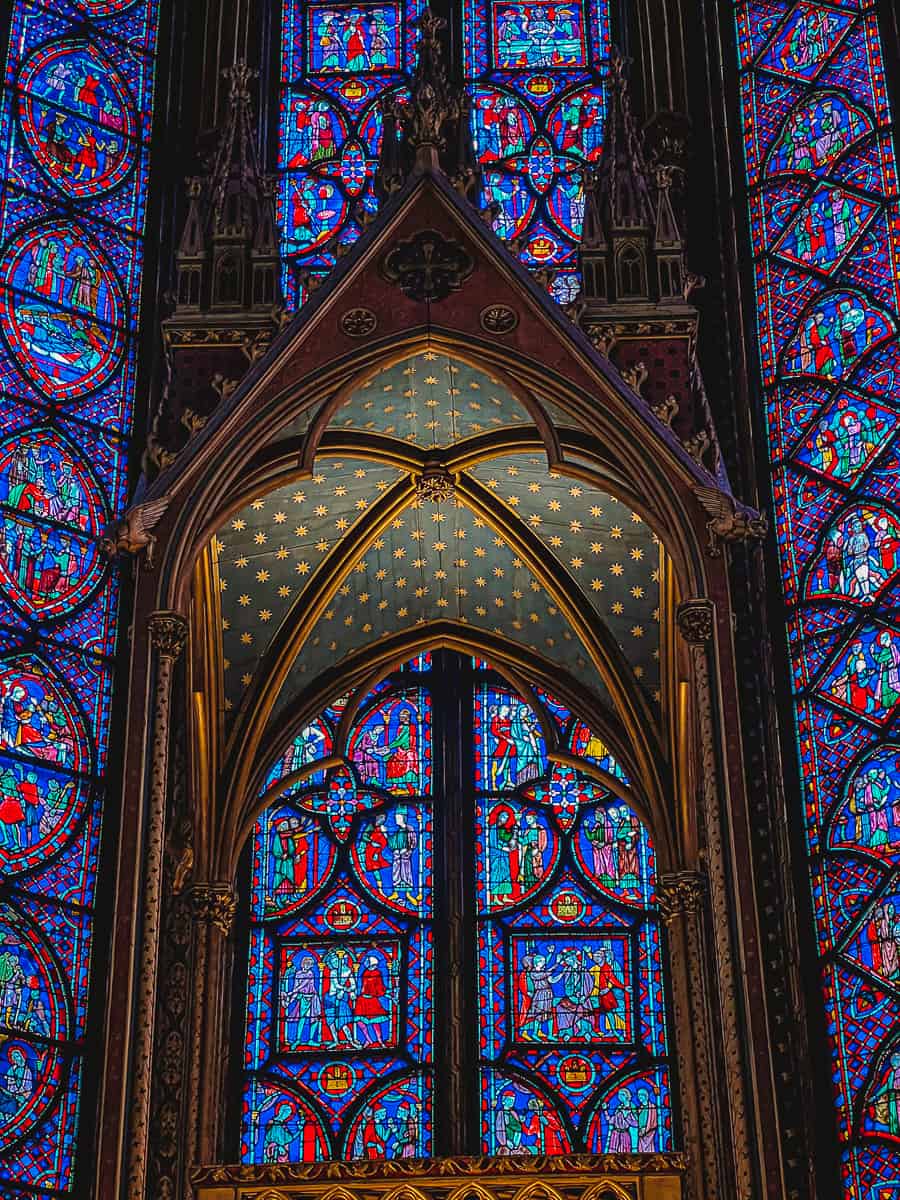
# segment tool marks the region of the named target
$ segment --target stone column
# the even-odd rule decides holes
[[[160,611],[150,615],[149,628],[155,677],[146,818],[146,833],[143,846],[144,880],[140,954],[136,984],[135,1035],[132,1062],[131,1110],[128,1139],[128,1170],[126,1192],[128,1200],[145,1200],[147,1153],[156,1000],[166,806],[168,782],[172,681],[175,664],[187,641],[188,625],[184,616],[174,612]]]
[[[188,1115],[191,1146],[187,1166],[218,1161],[222,1153],[223,1116],[225,1107],[225,1086],[229,1055],[228,1035],[232,977],[231,933],[238,906],[238,896],[230,883],[195,884],[191,892],[196,930],[194,969],[196,984],[194,999]]]
[[[681,1101],[688,1166],[685,1187],[688,1200],[716,1200],[721,1195],[717,1138],[718,1115],[715,1108],[711,1063],[710,1003],[703,938],[703,909],[707,882],[701,872],[685,870],[661,874],[659,882],[659,908],[667,930]]]
[[[723,1096],[727,1116],[735,1194],[742,1200],[749,1200],[753,1193],[753,1175],[749,1138],[749,1124],[739,1012],[738,983],[735,967],[731,920],[736,899],[728,887],[720,785],[719,757],[717,753],[713,703],[713,681],[715,677],[715,612],[711,600],[694,599],[683,602],[677,610],[677,626],[690,650],[699,747],[700,825],[705,836],[712,934],[712,949],[716,967],[715,989],[721,1040],[724,1077],[716,1082],[715,1094]],[[700,941],[697,952],[702,961],[702,927],[695,921],[696,935]],[[712,1017],[712,995],[704,1003],[708,1017]]]

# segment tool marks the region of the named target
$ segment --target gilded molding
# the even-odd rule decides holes
[[[505,1177],[554,1176],[585,1182],[602,1182],[604,1176],[615,1175],[682,1174],[686,1166],[685,1156],[678,1153],[626,1154],[437,1158],[410,1162],[400,1159],[379,1161],[323,1162],[300,1164],[224,1165],[201,1167],[192,1172],[191,1181],[195,1190],[217,1184],[286,1186],[307,1184],[364,1181],[374,1184],[405,1179],[413,1180],[425,1187],[432,1180],[482,1177],[487,1181]]]

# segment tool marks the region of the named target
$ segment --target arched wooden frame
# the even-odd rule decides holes
[[[670,938],[684,1139],[697,1197],[727,1195],[729,1163],[751,1161],[756,1126],[746,1072],[766,1069],[764,1014],[755,1014],[748,1000],[744,934],[756,936],[752,898],[727,882],[750,869],[745,833],[731,811],[732,796],[741,794],[742,769],[733,728],[735,691],[726,576],[720,564],[707,558],[705,520],[691,500],[692,467],[686,455],[652,444],[647,426],[613,389],[608,376],[595,368],[591,392],[580,382],[474,333],[430,327],[389,341],[392,357],[431,347],[517,381],[569,413],[577,429],[557,432],[561,458],[552,468],[595,483],[632,506],[659,536],[669,554],[672,598],[700,596],[707,616],[703,640],[690,646],[672,638],[672,713],[663,734],[668,751],[654,762],[639,711],[632,709],[618,736],[595,704],[538,661],[527,669],[605,734],[640,787],[665,873],[662,880]],[[271,431],[353,379],[369,376],[385,359],[388,345],[375,342],[352,354],[343,354],[254,408],[254,392],[262,377],[252,372],[244,394],[254,420],[219,422],[214,458],[199,447],[185,452],[158,535],[158,573],[138,575],[126,781],[137,800],[133,840],[122,843],[120,912],[136,913],[141,877],[134,851],[151,815],[165,810],[165,781],[144,766],[170,737],[168,720],[149,720],[155,660],[141,615],[161,610],[190,613],[193,629],[183,709],[190,731],[193,892],[203,898],[195,939],[201,970],[187,1004],[191,1011],[187,1128],[182,1133],[185,1158],[196,1163],[221,1161],[225,1080],[221,1068],[228,1029],[228,920],[211,918],[209,898],[233,887],[231,870],[252,814],[245,807],[264,729],[241,765],[240,784],[217,773],[215,642],[209,623],[217,602],[199,565],[211,536],[251,495],[302,475],[303,437],[270,446]],[[525,429],[470,440],[458,449],[457,469],[511,449],[549,448],[538,432]],[[126,1002],[132,987],[156,989],[155,960],[138,975],[128,939],[117,944],[109,1003]],[[445,629],[439,643],[474,650],[494,662],[519,661],[518,648],[478,641],[473,631]],[[112,1125],[125,1120],[126,1041],[108,1045],[120,1071],[108,1091]],[[335,453],[346,447],[350,434],[324,430],[319,448]],[[154,842],[143,860],[143,873],[162,872],[163,844]],[[373,456],[396,454],[385,437],[364,439]],[[759,1043],[745,1053],[741,1031],[755,1021]],[[394,660],[417,653],[415,640],[392,646]],[[408,502],[411,481],[384,505],[391,510]],[[425,457],[405,447],[407,470],[421,469]],[[314,337],[327,311],[318,310],[303,334]],[[143,938],[158,937],[158,924],[144,919]],[[702,845],[709,867],[709,904],[705,897]],[[276,346],[266,378],[278,373],[280,350]],[[423,632],[420,648],[436,643],[434,627]],[[726,1095],[715,1094],[713,1080],[723,1078]],[[644,749],[637,760],[623,738]],[[213,834],[226,829],[230,850]],[[465,497],[481,504],[477,488]],[[132,1068],[149,1073],[149,1061]],[[674,776],[662,763],[671,758]]]

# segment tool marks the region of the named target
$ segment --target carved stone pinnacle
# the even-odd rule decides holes
[[[713,634],[713,618],[714,614],[712,602],[706,599],[692,599],[684,602],[678,606],[676,619],[679,630],[683,638],[690,644],[702,644],[710,641]]]
[[[152,645],[162,658],[177,660],[183,650],[188,634],[188,623],[185,617],[178,613],[170,611],[161,611],[151,614],[149,628]]]

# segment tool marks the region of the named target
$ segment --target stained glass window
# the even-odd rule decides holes
[[[896,438],[900,346],[898,342],[898,181],[875,0],[850,4],[745,0],[736,6],[751,234],[757,287],[760,352],[789,643],[807,847],[829,1035],[834,1099],[845,1196],[865,1198],[900,1188],[900,973],[898,945],[900,814],[895,716],[900,697],[900,628],[897,624],[900,478]]]
[[[108,745],[111,674],[117,615],[117,576],[97,546],[112,516],[123,508],[135,370],[136,306],[140,288],[157,10],[155,0],[21,0],[11,6],[11,31],[0,118],[3,172],[0,196],[0,764],[0,1026],[0,1181],[38,1195],[76,1192],[79,1103],[85,1058],[102,1014],[87,1005],[92,960],[104,956],[95,943],[93,914]]]
[[[471,1099],[481,1115],[479,1136],[469,1153],[653,1152],[673,1148],[663,967],[652,839],[630,805],[588,773],[552,760],[544,731],[553,724],[551,744],[621,780],[623,775],[603,742],[550,696],[540,712],[500,683],[487,664],[442,653],[422,675],[420,658],[363,698],[343,746],[329,713],[306,726],[274,764],[260,792],[267,800],[248,849],[251,894],[241,1151],[243,1162],[412,1157],[439,1153],[432,1131],[445,1119],[441,1018],[473,1030]],[[440,917],[455,905],[471,915],[468,946],[478,984],[454,1015],[434,997],[449,995],[449,934]],[[474,866],[468,876],[447,848],[466,842],[474,847]],[[459,712],[468,710],[468,730],[459,727]]]
[[[609,57],[609,14],[607,0],[575,0],[568,4],[549,3],[545,0],[464,0],[464,41],[465,73],[472,101],[471,120],[476,156],[483,173],[485,202],[500,204],[495,230],[503,239],[521,239],[523,262],[534,268],[552,268],[558,273],[552,291],[563,303],[573,298],[580,286],[576,266],[576,253],[584,216],[584,177],[601,156],[605,116],[605,74]]]
[[[282,33],[278,214],[281,236],[284,293],[291,306],[303,301],[304,291],[298,272],[325,273],[336,263],[336,243],[350,243],[360,234],[359,211],[375,209],[374,174],[383,131],[379,100],[391,92],[401,92],[415,64],[416,21],[422,7],[418,0],[385,0],[384,4],[318,3],[313,0],[293,0],[285,5]]]

